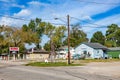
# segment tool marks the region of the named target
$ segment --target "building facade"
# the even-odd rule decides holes
[[[85,55],[85,58],[93,58],[91,59],[99,58],[103,58],[107,57],[107,49],[108,51],[107,47],[104,46],[98,43],[81,43],[80,45],[75,48],[75,52],[76,54]]]

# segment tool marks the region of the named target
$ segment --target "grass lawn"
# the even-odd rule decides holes
[[[72,64],[68,64],[65,62],[58,62],[50,63],[52,62],[47,63],[43,62],[32,62],[34,63],[29,63],[25,65],[28,66],[32,66],[45,67],[53,67],[66,66],[82,66],[82,64],[74,64],[70,63]]]

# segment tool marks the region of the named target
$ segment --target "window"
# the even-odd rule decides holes
[[[99,50],[97,50],[97,53],[99,53]]]
[[[83,54],[87,54],[87,51],[83,51]]]

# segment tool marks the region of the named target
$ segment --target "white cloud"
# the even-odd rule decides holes
[[[41,3],[37,1],[32,1],[27,3],[30,5],[41,5]]]
[[[84,17],[85,16],[89,16],[90,17],[94,15],[95,15],[106,12],[107,11],[116,7],[118,5],[114,6],[116,5],[112,6],[114,5],[108,5],[110,6],[106,5],[102,5],[102,6],[95,4],[96,5],[90,4],[86,5],[83,5],[85,6],[79,7],[79,6],[74,9],[69,10],[68,13],[72,16],[76,17],[80,17],[82,20],[82,15]]]
[[[16,13],[14,13],[15,18],[16,16],[19,17],[23,17],[30,16],[31,15],[31,11],[27,9],[22,9],[20,12]]]
[[[45,11],[46,9],[47,8],[51,6],[52,5],[45,3],[44,3],[37,1],[32,1],[27,3],[29,7],[27,7],[31,9],[31,7],[33,11],[33,9],[38,10],[42,9],[42,7]],[[43,8],[43,7],[44,7],[45,8]]]
[[[116,7],[116,6],[120,6],[118,5],[104,5],[100,4],[99,6],[99,4],[95,4],[81,3],[80,1],[76,1],[75,3],[75,1],[71,1],[67,0],[65,3],[65,1],[61,4],[56,4],[52,5],[48,8],[44,8],[40,14],[42,14],[39,16],[43,17],[45,14],[47,18],[54,17],[59,16],[57,17],[61,17],[65,16],[64,17],[68,14],[73,17],[76,17],[81,19],[82,20],[88,20],[86,19],[91,20],[93,19],[90,17],[101,13],[107,12],[107,11],[112,9]],[[109,0],[109,3],[114,3],[115,1],[111,0]],[[101,0],[103,1],[99,1],[100,2],[106,2],[106,0]],[[115,3],[120,2],[120,0],[116,0],[116,1],[117,2]],[[93,0],[97,2],[99,2],[97,1],[99,0]]]
[[[28,22],[29,21],[24,21],[23,19],[23,21],[15,19],[9,18],[7,16],[5,17],[1,17],[0,20],[0,25],[7,25],[16,27],[20,27],[24,24],[27,24]]]
[[[10,5],[13,7],[24,8],[26,7],[24,5],[12,4]]]
[[[117,15],[109,16],[109,17],[94,22],[93,24],[85,24],[85,25],[83,25],[82,29],[87,33],[89,33],[88,36],[90,38],[94,32],[96,32],[96,31],[102,31],[104,35],[106,31],[108,25],[111,25],[111,24],[117,24],[117,25],[120,25],[120,18],[119,17],[120,17],[120,14],[116,14]],[[94,28],[94,27],[98,27],[98,28]],[[103,27],[103,28],[99,28],[99,27]],[[84,26],[87,26],[87,27],[84,27]],[[96,24],[96,25],[93,25]],[[97,26],[97,25],[99,25]]]
[[[0,25],[9,25],[11,21],[12,20],[7,19],[9,18],[3,17],[0,19]]]
[[[20,17],[25,17],[34,18],[38,17],[46,19],[45,18],[50,19],[51,20],[46,20],[51,22],[52,21],[51,19],[54,19],[56,17],[65,17],[64,19],[66,20],[66,15],[69,14],[70,16],[79,18],[83,20],[92,20],[91,16],[105,12],[119,5],[104,5],[94,4],[82,3],[78,0],[79,1],[70,0],[72,1],[67,0],[65,1],[63,0],[63,4],[61,1],[60,4],[53,4],[43,3],[38,1],[34,1],[28,2],[28,6],[24,7],[23,5],[19,5],[15,4],[12,6],[17,6],[23,8],[25,8],[20,11],[20,12],[12,14],[15,16]],[[109,3],[111,3],[115,2],[115,1],[111,0],[109,0]],[[103,1],[99,1],[100,2],[106,2],[106,0],[101,0]],[[119,2],[120,2],[120,0],[116,0],[116,2],[116,3]],[[97,1],[99,0],[93,0],[97,2],[99,2]],[[55,2],[53,1],[51,0],[51,2]],[[40,7],[43,6],[45,7]],[[57,22],[56,20],[55,22]]]
[[[120,15],[120,14],[115,14],[117,15],[110,16],[101,20],[97,21],[96,24],[100,24],[103,25],[101,24],[105,25],[109,25],[113,23],[118,24],[120,24],[120,17],[119,19]]]
[[[82,19],[85,20],[91,20],[93,19],[89,16],[83,16]]]

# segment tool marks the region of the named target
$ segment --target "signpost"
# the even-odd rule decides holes
[[[8,52],[13,54],[14,61],[16,59],[15,55],[18,53],[19,49],[19,47],[9,47],[9,51],[11,52]]]
[[[9,50],[12,51],[19,51],[19,47],[10,47]]]

